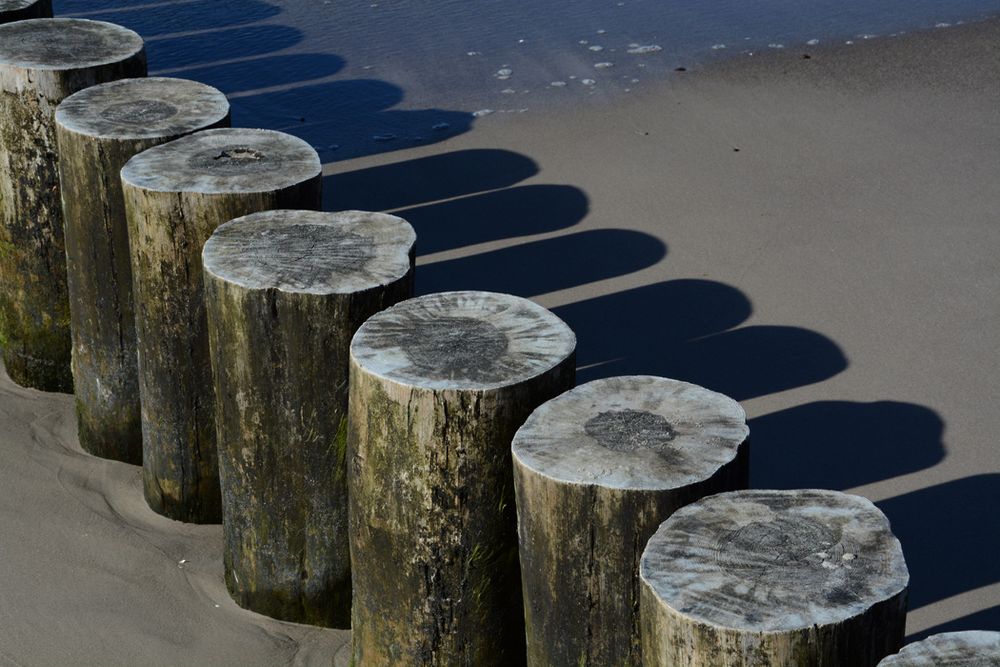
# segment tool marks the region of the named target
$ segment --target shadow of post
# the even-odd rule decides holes
[[[338,210],[356,209],[360,210],[387,211],[508,187],[537,174],[539,169],[534,160],[520,153],[499,149],[468,149],[448,152],[420,158],[333,174],[325,178],[323,191],[331,193],[333,207]]]
[[[1000,517],[1000,472],[972,476],[921,489],[877,503],[890,520],[894,531],[902,545],[911,576],[910,609],[916,609],[943,599],[1000,581]]]
[[[656,237],[637,231],[613,229],[601,229],[573,233],[553,238],[522,244],[459,259],[442,261],[420,267],[417,274],[416,287],[418,294],[461,289],[503,292],[525,297],[535,296],[630,273],[655,264],[667,254],[666,246]]]
[[[751,456],[751,484],[757,488],[825,488],[842,490],[929,468],[943,460],[946,449],[941,441],[944,425],[936,412],[919,405],[890,401],[863,403],[843,401],[824,401],[800,405],[753,419],[749,423],[753,441]]]
[[[555,310],[578,334],[578,383],[615,375],[651,374],[689,381],[743,400],[825,380],[847,368],[847,361],[839,347],[829,338],[806,329],[786,326],[751,326],[735,328],[749,317],[753,308],[744,294],[731,286],[707,280],[678,280],[659,283],[568,305]]]

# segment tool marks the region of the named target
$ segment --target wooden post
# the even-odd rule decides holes
[[[216,395],[216,422],[223,504],[226,585],[234,599],[243,607],[283,620],[340,628],[350,628],[351,575],[347,520],[346,429],[347,420],[349,349],[352,336],[368,317],[412,295],[415,232],[405,220],[389,215],[356,211],[333,213],[274,211],[252,214],[220,226],[204,246],[203,261],[211,356]]]
[[[321,169],[318,155],[307,143],[289,135],[268,130],[217,129],[203,131],[147,150],[130,159],[121,172],[132,258],[143,438],[143,469],[145,497],[154,511],[178,520],[201,523],[222,521],[215,436],[214,401],[204,307],[201,254],[204,243],[219,224],[253,212],[281,208],[320,208]]]
[[[646,542],[664,520],[681,507],[709,494],[746,488],[748,477],[748,430],[743,409],[730,398],[695,385],[659,377],[635,376],[595,380],[561,395],[536,409],[513,438],[513,459],[529,665],[640,666],[638,565]]]
[[[146,149],[198,130],[229,125],[229,104],[221,91],[197,82],[166,78],[144,78],[121,80],[87,88],[66,98],[55,111],[60,155],[59,170],[62,195],[73,351],[72,364],[80,445],[94,455],[135,464],[143,462],[131,270],[120,170],[131,157]]]
[[[524,632],[518,562],[510,444],[515,431],[535,407],[573,386],[575,375],[575,335],[552,313],[523,298],[484,292],[450,292],[408,300],[373,317],[360,328],[351,345],[351,377],[348,438],[350,529],[353,569],[352,654],[355,665],[515,665],[524,664]]]
[[[1000,667],[1000,632],[978,631],[965,631],[933,635],[921,641],[907,645],[897,654],[888,657],[878,663],[879,667]]]
[[[79,19],[32,19],[0,25],[0,340],[7,372],[17,384],[49,391],[72,392],[70,316],[66,282],[66,260],[58,172],[58,157],[55,120],[55,108],[64,98],[81,89],[107,81],[146,75],[146,62],[142,39],[134,32],[113,24]]]
[[[0,0],[0,24],[29,19],[51,18],[53,15],[52,0]]]
[[[798,490],[790,491],[740,491],[707,497],[674,513],[650,539],[640,564],[641,592],[640,621],[644,664],[652,666],[725,667],[767,665],[807,665],[815,667],[873,667],[884,657],[898,650],[903,641],[909,576],[898,540],[892,535],[887,518],[867,499],[834,491]]]

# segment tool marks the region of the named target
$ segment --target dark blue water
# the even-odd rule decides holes
[[[219,87],[232,97],[236,123],[288,130],[312,142],[327,161],[431,142],[465,130],[487,115],[536,113],[595,100],[613,100],[654,84],[681,67],[690,70],[711,59],[782,48],[807,49],[816,44],[886,38],[915,30],[979,20],[1000,13],[1000,0],[436,0],[159,0],[56,0],[56,12],[121,23],[146,36],[152,72],[198,79]]]

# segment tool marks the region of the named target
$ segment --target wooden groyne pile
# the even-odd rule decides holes
[[[500,293],[454,291],[413,298],[415,232],[399,217],[368,211],[320,212],[321,165],[315,150],[295,137],[270,130],[231,128],[226,96],[197,81],[146,77],[145,51],[139,34],[105,22],[52,18],[49,1],[0,0],[0,342],[8,374],[22,386],[75,393],[80,442],[89,453],[143,466],[145,500],[154,511],[179,521],[223,524],[225,584],[238,605],[282,620],[351,629],[353,665],[718,666],[805,665],[826,667],[935,664],[939,656],[995,659],[1000,649],[990,633],[943,635],[902,650],[909,577],[900,546],[883,514],[864,498],[826,490],[747,490],[750,438],[743,408],[730,398],[687,382],[651,376],[612,377],[575,387],[576,336],[557,316],[528,300]]]

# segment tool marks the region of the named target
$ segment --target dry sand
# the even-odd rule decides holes
[[[1000,629],[1000,475],[997,330],[1000,324],[1000,25],[995,21],[845,47],[778,53],[712,65],[616,102],[558,114],[496,114],[479,120],[473,131],[432,146],[328,165],[329,202],[336,208],[389,208],[403,211],[420,234],[418,290],[488,288],[529,296],[555,309],[579,332],[580,381],[622,373],[664,374],[705,385],[743,401],[751,420],[753,481],[759,487],[823,486],[863,493],[886,510],[904,546],[912,574],[910,638],[931,630]],[[77,446],[72,398],[20,389],[3,377],[0,394],[0,665],[262,665],[346,663],[348,634],[278,622],[238,609],[222,584],[220,526],[188,526],[156,516],[143,503],[138,468],[92,458]]]

